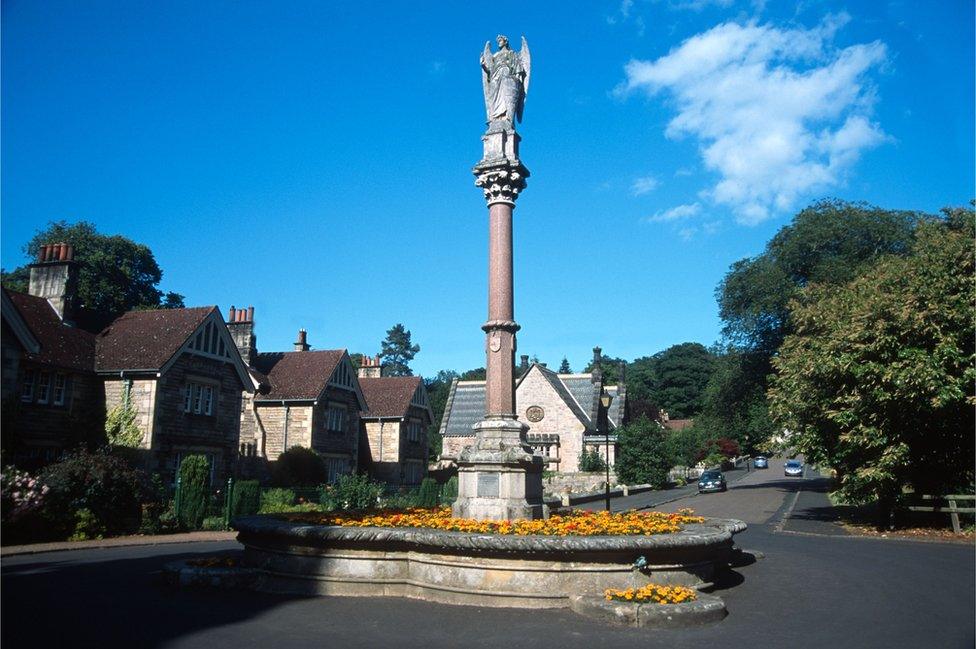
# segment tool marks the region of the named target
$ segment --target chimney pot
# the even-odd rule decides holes
[[[249,306],[247,312],[247,321],[253,321],[254,312],[254,308],[253,306]]]
[[[228,318],[228,322],[234,322],[236,317],[236,307],[232,305],[229,310]]]
[[[61,261],[65,261],[67,258],[67,244],[61,242],[58,247],[59,249],[59,255],[58,259]]]
[[[46,256],[47,252],[47,245],[42,245],[38,253],[38,262],[42,262],[45,261]]]
[[[66,247],[66,260],[69,261],[73,261],[73,253],[74,253],[72,244],[67,244]]]

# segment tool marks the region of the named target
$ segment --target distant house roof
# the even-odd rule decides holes
[[[214,306],[192,308],[131,311],[119,317],[99,333],[96,339],[96,369],[100,371],[117,370],[159,370],[173,357],[209,314],[218,309]]]
[[[266,394],[259,394],[255,396],[256,401],[306,400],[315,400],[322,393],[333,373],[346,354],[345,349],[335,350],[305,351],[258,353],[253,368],[266,377],[270,388]]]
[[[94,366],[95,348],[95,336],[86,331],[65,325],[47,299],[33,296],[4,289],[4,293],[16,309],[23,322],[39,345],[39,349],[35,352],[25,349],[25,358],[33,362],[69,369],[91,372]]]
[[[694,420],[692,419],[670,419],[664,423],[664,427],[670,430],[681,430],[686,428],[692,425]]]
[[[558,374],[539,364],[533,364],[516,382],[517,387],[534,370],[538,370],[555,392],[583,425],[590,430],[596,430],[599,405],[600,384],[593,382],[591,374]],[[452,386],[441,424],[441,434],[445,436],[469,436],[473,434],[472,426],[483,418],[485,413],[485,381],[460,381]],[[617,386],[602,386],[614,397],[608,414],[612,429],[621,423],[626,399],[625,389]]]
[[[367,405],[367,411],[360,414],[361,418],[384,417],[404,417],[408,412],[415,394],[422,383],[422,379],[418,377],[366,377],[358,379]]]

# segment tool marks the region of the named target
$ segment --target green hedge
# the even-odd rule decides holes
[[[242,480],[234,483],[229,510],[229,519],[232,520],[238,517],[252,515],[258,513],[261,505],[261,492],[259,480]]]
[[[196,530],[200,528],[207,513],[210,495],[208,483],[210,467],[207,458],[202,455],[191,455],[184,458],[180,466],[180,480],[177,509],[180,523],[183,528],[189,530]]]

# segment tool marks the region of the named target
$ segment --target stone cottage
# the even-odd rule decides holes
[[[626,408],[626,388],[624,384],[610,385],[605,383],[600,369],[601,351],[598,346],[594,351],[594,368],[590,373],[559,374],[538,363],[528,364],[528,356],[522,356],[521,376],[516,380],[516,403],[518,419],[529,426],[527,438],[537,454],[546,458],[549,470],[564,472],[578,472],[580,456],[584,450],[597,451],[603,458],[607,456],[606,439],[600,428],[600,422],[605,416],[609,431],[609,461],[613,465],[616,455],[616,428],[624,423]],[[443,440],[442,459],[456,459],[461,450],[474,442],[472,426],[484,417],[485,381],[455,381],[450,389],[440,429]],[[609,411],[602,407],[600,397],[605,392],[613,397]]]
[[[255,389],[253,398],[246,397],[242,408],[239,446],[244,455],[252,455],[274,461],[288,448],[300,446],[314,450],[325,459],[329,482],[334,481],[340,475],[355,472],[358,467],[361,412],[367,407],[354,369],[346,349],[310,351],[305,330],[300,330],[292,352],[258,352],[254,332],[254,308],[238,311],[232,307],[229,328],[243,358],[250,360],[249,372]]]
[[[367,410],[361,414],[362,429],[361,452],[362,463],[372,478],[396,485],[416,485],[425,477],[428,458],[428,444],[427,431],[433,419],[424,382],[420,377],[378,377],[379,359],[365,357],[359,371],[359,380],[367,405]]]

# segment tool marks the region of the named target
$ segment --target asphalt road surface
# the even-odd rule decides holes
[[[293,647],[586,647],[695,647],[926,648],[949,649],[974,647],[975,570],[973,546],[844,536],[824,513],[823,481],[815,476],[785,479],[781,462],[773,461],[769,470],[750,472],[729,485],[728,493],[694,495],[659,507],[667,511],[689,506],[704,515],[741,518],[751,529],[736,537],[739,547],[763,554],[756,562],[735,568],[717,588],[730,613],[724,621],[691,630],[647,630],[613,627],[587,620],[567,610],[541,611],[460,607],[394,598],[298,598],[219,590],[177,590],[162,584],[158,570],[170,559],[238,552],[235,542],[88,550],[7,557],[2,561],[0,639],[5,647],[78,649],[84,647],[288,648]]]

